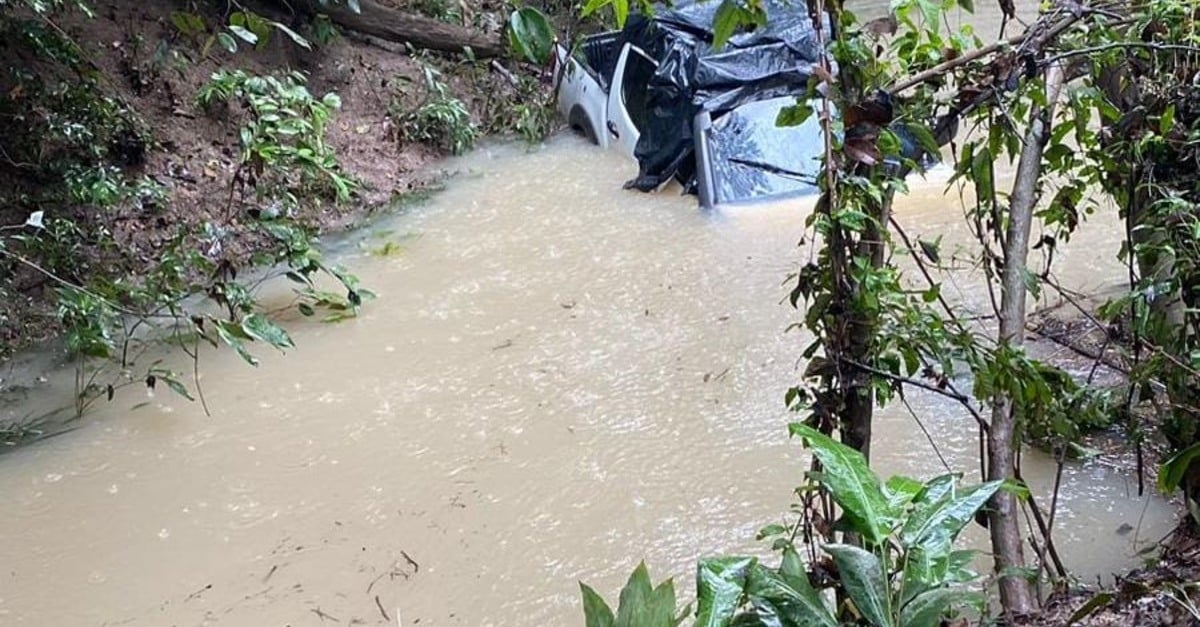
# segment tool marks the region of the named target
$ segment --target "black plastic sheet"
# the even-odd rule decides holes
[[[692,121],[697,112],[707,111],[715,122],[730,111],[748,103],[789,95],[804,95],[813,66],[822,54],[811,20],[803,4],[764,0],[767,22],[765,26],[733,35],[720,50],[714,50],[712,23],[720,1],[712,0],[701,2],[677,2],[671,7],[659,7],[651,17],[634,16],[626,25],[621,38],[646,51],[659,65],[648,86],[647,105],[651,113],[634,151],[639,164],[639,175],[626,186],[649,192],[676,176],[687,190],[691,185],[694,144]],[[812,141],[821,142],[819,134]]]

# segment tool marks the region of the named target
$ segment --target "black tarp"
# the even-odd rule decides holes
[[[689,189],[693,170],[693,142],[692,119],[702,110],[709,112],[713,120],[744,104],[785,95],[804,95],[812,68],[821,55],[813,25],[804,5],[776,0],[763,0],[767,25],[733,35],[720,50],[713,50],[713,19],[720,4],[719,0],[694,2],[678,1],[670,7],[658,7],[652,17],[632,16],[621,34],[624,40],[646,51],[659,64],[648,86],[647,104],[650,114],[635,149],[640,175],[626,185],[648,192],[676,176]]]

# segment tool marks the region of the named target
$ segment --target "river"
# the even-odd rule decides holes
[[[787,434],[783,392],[795,380],[803,338],[783,331],[799,314],[784,303],[784,277],[807,259],[809,248],[797,247],[811,200],[710,215],[697,211],[693,198],[621,191],[632,166],[571,136],[559,136],[537,150],[491,145],[449,165],[461,173],[430,202],[344,242],[338,255],[381,295],[356,319],[336,324],[288,319],[298,347],[285,357],[259,350],[263,364],[252,369],[229,351],[203,354],[203,384],[213,415],[170,393],[129,392],[101,405],[74,431],[0,456],[0,565],[0,625],[261,625],[376,624],[402,617],[405,625],[580,625],[577,579],[612,595],[641,558],[656,577],[675,576],[686,595],[696,558],[719,552],[762,551],[752,537],[760,526],[781,520],[807,459]],[[1159,538],[1173,522],[1173,509],[1159,498],[1138,497],[1129,477],[1098,463],[1067,468],[1056,533],[1067,564],[1085,581],[1137,563],[1136,543]],[[928,476],[945,471],[913,420],[898,405],[880,415],[874,449],[879,472]],[[945,196],[943,171],[918,181],[896,212],[912,233],[966,243],[957,201]],[[1104,290],[1120,281],[1119,267],[1105,260],[1120,234],[1097,219],[1086,225],[1064,253],[1078,270],[1063,280],[1082,290]],[[974,477],[976,432],[967,415],[936,397],[910,396],[951,466]],[[1041,455],[1028,453],[1025,473],[1044,496],[1053,470]],[[53,378],[36,398],[68,403],[66,379]],[[967,277],[953,297],[967,303],[981,298]],[[402,242],[402,254],[381,256],[370,253],[388,241]]]
[[[298,347],[285,357],[259,350],[263,364],[251,369],[230,352],[205,352],[201,376],[212,413],[167,392],[128,391],[92,412],[76,430],[0,456],[0,625],[275,625],[368,624],[510,626],[582,624],[576,580],[588,581],[610,598],[639,560],[645,559],[655,577],[674,576],[687,597],[696,558],[722,552],[763,552],[754,531],[781,518],[808,462],[798,444],[787,439],[783,393],[798,377],[803,337],[783,330],[800,315],[784,303],[786,275],[808,259],[811,248],[798,246],[811,199],[706,216],[692,198],[621,191],[632,164],[563,135],[530,152],[519,146],[489,146],[448,165],[459,173],[432,201],[342,242],[336,255],[381,296],[356,319],[334,324],[287,318]],[[1067,466],[1055,533],[1064,559],[1082,580],[1092,580],[1139,563],[1136,551],[1171,528],[1175,510],[1156,496],[1139,497],[1128,474],[1092,462]],[[1114,259],[1121,231],[1109,218],[1090,221],[1063,251],[1064,283],[1085,292],[1112,291],[1124,275]],[[913,192],[897,204],[897,216],[912,235],[944,236],[947,250],[969,246],[955,194],[946,195],[944,170],[911,182]],[[879,415],[873,450],[878,471],[927,477],[944,471],[937,453],[899,404]],[[909,397],[951,468],[976,476],[976,431],[968,415],[939,397],[914,393]],[[70,374],[62,371],[25,400],[2,408],[11,417],[70,403]],[[966,270],[947,283],[950,298],[983,312],[987,302],[977,276]],[[1054,477],[1046,457],[1030,451],[1024,472],[1044,500]],[[971,22],[996,30],[999,12],[989,4]],[[972,527],[965,541],[983,549],[984,533]],[[865,15],[882,10],[875,0],[858,4]],[[374,255],[392,241],[401,254]]]

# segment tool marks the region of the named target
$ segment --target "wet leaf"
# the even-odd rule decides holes
[[[1090,599],[1082,606],[1072,614],[1067,623],[1067,627],[1071,626],[1085,618],[1112,601],[1114,597],[1113,593],[1109,592],[1101,592]]]
[[[261,314],[251,314],[242,319],[241,326],[242,330],[250,337],[280,349],[295,347],[293,341],[284,329]]]
[[[781,108],[776,119],[776,126],[781,127],[787,127],[800,126],[811,117],[813,110],[811,106],[807,103],[799,103]]]
[[[523,7],[512,12],[509,21],[509,37],[510,45],[516,53],[532,63],[543,65],[549,61],[553,53],[554,39],[554,34],[545,15],[537,9],[530,7]]]
[[[919,247],[926,258],[931,262],[936,264],[940,262],[940,237],[938,241],[934,241],[918,240]]]
[[[221,44],[222,47],[231,53],[236,53],[238,48],[236,40],[232,36],[225,32],[221,32],[216,35],[217,42]]]
[[[244,27],[236,24],[232,24],[227,28],[235,35],[244,41],[252,45],[256,44],[258,41],[258,36]]]
[[[840,544],[828,544],[822,548],[833,557],[846,592],[860,613],[875,627],[891,627],[894,623],[888,609],[888,592],[880,560],[874,554],[855,546]]]
[[[190,394],[185,386],[180,382],[172,378],[163,377],[163,380],[174,393],[185,398],[190,401],[194,401],[195,400]]]
[[[887,480],[884,487],[887,495],[890,506],[897,510],[912,501],[925,487],[921,482],[911,478],[897,475],[892,477]]]
[[[633,627],[643,625],[660,625],[665,626],[674,624],[675,604],[675,595],[672,581],[668,579],[655,588],[651,588],[651,582],[644,562],[635,570],[620,594],[619,606],[614,624],[615,627]]]
[[[600,595],[581,581],[579,585],[581,590],[585,620],[585,627],[613,627],[614,621],[614,616],[612,611]]]
[[[795,551],[789,547],[785,550],[784,565],[778,574],[758,564],[751,568],[748,575],[746,593],[752,603],[757,607],[765,606],[772,611],[782,627],[837,627],[838,623],[810,583]]]
[[[920,547],[936,558],[949,554],[954,540],[961,531],[973,518],[975,514],[1001,486],[1001,481],[992,481],[967,490],[959,494],[951,493],[937,501],[918,508],[907,521],[900,533],[901,543],[906,547]]]
[[[305,38],[287,26],[277,21],[270,21],[269,24],[282,32],[286,35],[296,44],[307,50],[311,50],[312,48],[311,43]]]
[[[819,477],[821,484],[827,488],[834,499],[855,523],[855,530],[861,534],[873,545],[881,545],[889,534],[894,516],[877,477],[869,468],[862,454],[828,437],[810,426],[794,422],[789,427],[790,435],[801,437],[824,467]]]
[[[722,557],[701,560],[697,566],[697,618],[695,623],[697,627],[716,627],[729,625],[738,609],[745,586],[748,569],[757,564],[757,559],[749,557]]]
[[[964,605],[982,603],[982,598],[979,594],[958,589],[948,588],[939,588],[926,591],[916,596],[903,607],[900,616],[900,624],[906,627],[937,627],[941,622],[941,618],[951,609]]]
[[[764,26],[766,22],[766,15],[761,6],[755,3],[743,4],[738,0],[722,0],[713,18],[713,36],[712,49],[720,49],[739,31],[749,26]]]
[[[1158,486],[1161,491],[1169,494],[1179,487],[1185,474],[1196,458],[1200,456],[1200,441],[1178,452],[1165,461],[1160,468],[1158,476]]]

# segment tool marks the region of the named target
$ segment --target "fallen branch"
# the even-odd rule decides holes
[[[468,47],[475,58],[503,57],[508,51],[501,33],[487,33],[459,25],[442,22],[425,16],[405,12],[382,4],[374,0],[359,0],[360,11],[355,11],[345,5],[321,5],[314,0],[302,3],[303,9],[312,14],[323,14],[340,27],[385,40],[407,44],[417,48],[462,54]]]

